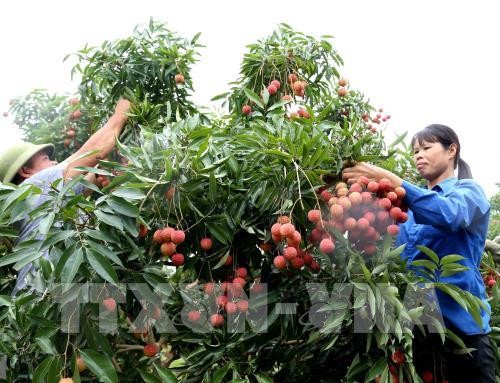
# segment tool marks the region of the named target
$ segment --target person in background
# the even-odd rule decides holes
[[[33,211],[49,199],[48,192],[55,184],[59,190],[64,183],[81,174],[77,167],[94,167],[112,151],[119,136],[128,119],[127,114],[130,108],[130,101],[121,98],[117,103],[113,114],[101,129],[96,132],[83,144],[79,150],[60,163],[50,160],[54,150],[54,145],[50,144],[37,145],[26,142],[21,142],[12,146],[0,155],[0,182],[5,183],[13,183],[17,185],[23,185],[30,184],[35,185],[41,189],[41,193],[33,206]],[[43,235],[37,234],[40,222],[43,218],[30,219],[27,211],[25,217],[19,224],[19,235],[17,243],[27,240],[34,232],[37,239],[43,239]],[[30,284],[30,280],[36,276],[34,264],[30,263],[23,267],[18,274],[13,295]],[[86,188],[81,184],[77,184],[72,188],[76,194],[83,194]],[[85,178],[88,182],[96,183],[95,173],[86,173]],[[45,259],[49,259],[48,254],[44,254]]]
[[[452,254],[458,254],[464,257],[461,262],[468,270],[446,277],[440,277],[439,281],[455,285],[481,299],[489,307],[483,280],[479,270],[489,224],[490,206],[487,198],[481,187],[474,181],[469,167],[460,156],[461,146],[457,135],[451,128],[438,124],[432,124],[418,132],[412,139],[413,155],[417,171],[426,181],[424,188],[413,184],[382,168],[366,163],[360,162],[351,167],[344,169],[342,176],[347,183],[355,183],[361,175],[377,181],[383,178],[389,179],[394,187],[401,186],[407,191],[403,202],[408,206],[408,220],[402,224],[396,241],[396,245],[407,244],[401,256],[409,264],[416,259],[426,259],[425,255],[418,250],[417,245],[423,245],[433,250],[440,258]],[[415,339],[414,359],[418,370],[432,371],[432,358],[428,352],[435,348],[444,358],[448,373],[446,377],[451,383],[462,382],[495,382],[495,356],[488,334],[491,330],[489,324],[490,312],[481,309],[482,326],[478,326],[470,314],[448,295],[438,290],[436,294],[445,326],[463,339],[467,347],[475,349],[471,354],[457,354],[453,352],[454,345],[447,342],[443,345],[432,336]],[[454,173],[458,166],[458,178]]]

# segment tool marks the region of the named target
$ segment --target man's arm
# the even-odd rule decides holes
[[[82,172],[74,169],[76,167],[93,167],[97,164],[99,160],[103,159],[111,152],[115,145],[115,140],[120,134],[127,120],[127,116],[130,106],[130,101],[121,98],[116,105],[114,113],[109,119],[103,127],[96,132],[84,143],[80,149],[65,160],[62,163],[65,168],[64,176],[65,180],[73,178]],[[93,151],[97,151],[82,158],[78,158],[84,154]]]

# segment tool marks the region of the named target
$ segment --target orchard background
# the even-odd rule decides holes
[[[68,188],[54,191],[52,202],[33,212],[33,217],[45,215],[39,232],[47,236],[44,241],[28,241],[13,248],[10,239],[2,241],[2,293],[12,290],[13,270],[36,258],[41,265],[37,286],[40,296],[26,294],[15,300],[2,295],[2,351],[9,356],[11,379],[58,382],[61,377],[72,376],[75,381],[207,381],[301,381],[312,378],[319,381],[421,381],[412,364],[411,339],[403,317],[418,320],[422,312],[405,309],[401,304],[408,283],[419,279],[405,271],[386,229],[390,221],[379,222],[374,238],[359,240],[348,227],[335,225],[333,205],[342,197],[338,174],[349,161],[369,160],[409,178],[415,178],[403,137],[386,143],[381,129],[391,116],[373,105],[342,76],[343,62],[330,37],[313,38],[281,24],[273,34],[247,47],[239,77],[226,92],[216,97],[228,112],[216,115],[193,103],[189,96],[197,90],[190,75],[199,51],[198,35],[184,39],[153,20],[147,27],[138,27],[132,36],[76,52],[74,73],[82,76],[78,92],[70,97],[36,91],[13,100],[10,111],[30,141],[54,142],[61,161],[101,126],[121,94],[133,100],[132,114],[113,156],[99,164],[101,185],[90,199],[72,195]],[[382,315],[383,326],[399,329],[388,334],[375,327],[371,334],[355,334],[352,330],[354,311],[343,306],[327,307],[324,327],[304,326],[298,319],[311,308],[311,298],[305,289],[306,282],[325,283],[330,293],[335,283],[355,283],[362,292],[353,306],[367,308],[365,315],[375,317],[389,301],[397,307],[398,320]],[[60,332],[61,313],[50,298],[55,285],[62,282],[107,283],[100,291],[102,303],[86,305],[81,314],[81,332],[77,335]],[[263,282],[268,285],[269,329],[265,334],[227,332],[226,321],[243,322],[248,309],[242,301]],[[38,192],[35,187],[17,189],[2,185],[2,234],[7,238],[16,238],[12,225]],[[112,288],[119,282],[146,284],[166,299],[157,306],[146,304],[129,292]],[[197,332],[183,322],[177,322],[178,334],[162,334],[155,326],[167,315],[210,327],[210,332]],[[104,336],[97,327],[101,315],[118,317],[118,332]],[[276,312],[281,302],[296,301],[299,315],[289,316]],[[478,302],[462,292],[454,290],[454,296],[476,314]],[[485,280],[495,280],[495,269],[491,257],[485,257]],[[429,250],[430,263],[426,265],[431,274],[445,266]],[[186,311],[186,294],[178,287],[184,283],[197,292]],[[140,312],[146,318],[142,329],[131,323]],[[448,259],[449,272],[460,272],[455,259]],[[288,225],[290,219],[294,230],[273,232],[278,225]],[[58,262],[45,262],[40,256],[47,250]],[[391,285],[390,293],[381,293],[376,283]],[[371,199],[389,197],[373,190]],[[491,295],[496,296],[499,289],[492,283]],[[220,304],[223,296],[235,305]],[[326,331],[341,326],[341,332]]]

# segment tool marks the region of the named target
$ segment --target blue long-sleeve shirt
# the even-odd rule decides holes
[[[475,182],[469,179],[459,180],[455,177],[451,177],[434,186],[431,190],[414,185],[406,181],[402,185],[406,190],[404,201],[409,207],[407,222],[401,225],[396,245],[407,243],[401,257],[409,262],[419,259],[428,259],[415,246],[422,245],[432,249],[440,258],[450,254],[458,254],[466,258],[459,262],[470,269],[447,277],[440,277],[439,281],[453,284],[465,290],[482,299],[487,305],[485,288],[479,269],[489,223],[490,205],[481,187]],[[469,335],[487,333],[491,331],[489,324],[490,313],[482,309],[481,314],[483,324],[482,329],[478,327],[472,316],[449,296],[437,289],[436,293],[445,325],[459,330],[463,333]]]

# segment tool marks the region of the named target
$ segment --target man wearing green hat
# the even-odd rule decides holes
[[[0,155],[0,183],[13,183],[19,185],[32,184],[37,186],[42,190],[32,209],[35,209],[49,199],[48,192],[56,182],[64,182],[82,173],[76,167],[93,167],[97,165],[98,161],[106,157],[114,149],[116,139],[120,134],[127,120],[127,116],[130,106],[130,101],[122,99],[117,103],[113,114],[102,128],[93,134],[82,146],[78,151],[62,162],[58,163],[49,159],[55,149],[52,144],[37,145],[26,142],[21,142],[12,146]],[[38,232],[38,227],[42,218],[38,218],[33,220],[29,218],[29,212],[26,212],[25,218],[19,223],[19,234],[18,243],[30,238],[35,239],[44,239]],[[13,295],[26,286],[36,276],[35,269],[32,264],[28,264],[19,271]],[[73,187],[73,191],[77,194],[84,193],[84,185],[78,184]],[[85,177],[89,181],[95,183],[95,175],[89,172]],[[48,254],[44,254],[45,259],[49,259]]]

